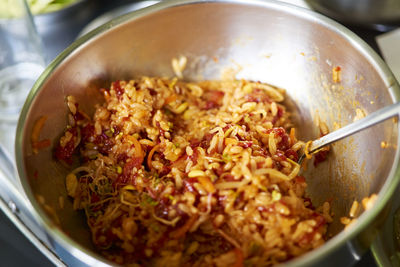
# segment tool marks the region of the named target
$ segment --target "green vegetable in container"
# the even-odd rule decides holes
[[[73,3],[79,0],[26,0],[26,1],[30,8],[32,14],[37,15],[35,14],[40,14],[52,12],[62,9],[68,6]],[[16,0],[0,0],[0,18],[10,18],[17,17],[21,16],[18,3]]]
[[[28,3],[33,14],[39,14],[53,12],[61,9],[77,1],[78,0],[27,0]]]

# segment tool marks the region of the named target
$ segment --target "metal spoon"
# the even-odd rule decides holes
[[[400,102],[398,102],[374,112],[363,118],[341,128],[328,134],[313,141],[311,143],[308,147],[308,154],[311,154],[332,143],[340,140],[346,137],[354,134],[360,131],[368,128],[376,124],[398,115],[400,114]],[[299,157],[298,163],[301,164],[305,157],[306,157],[304,153]]]

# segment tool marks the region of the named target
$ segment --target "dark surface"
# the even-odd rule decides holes
[[[87,9],[80,9],[75,13],[73,12],[61,21],[51,22],[41,21],[39,32],[41,33],[48,62],[51,61],[71,43],[75,40],[81,29],[88,23],[102,13],[124,4],[136,1],[122,0],[89,0]],[[17,229],[5,216],[4,214],[0,212],[0,266],[53,266]],[[368,43],[374,49],[379,53],[378,48],[374,38],[381,32],[358,28],[350,28]],[[369,266],[373,267],[377,266],[370,252],[367,252],[362,258],[354,267]],[[57,23],[57,27],[47,27],[50,23]]]
[[[1,211],[0,214],[0,257],[1,261],[0,266],[14,267],[15,266],[53,266],[35,247],[31,245],[29,241],[24,237],[8,219]]]

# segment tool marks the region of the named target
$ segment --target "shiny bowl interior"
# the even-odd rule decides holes
[[[79,39],[53,62],[39,79],[30,94],[22,112],[17,131],[16,148],[18,171],[26,194],[36,209],[36,216],[50,236],[65,246],[75,247],[94,258],[102,260],[90,251],[93,249],[83,213],[74,211],[71,200],[67,197],[64,182],[69,169],[54,160],[53,150],[67,123],[66,95],[74,95],[85,111],[91,114],[94,104],[102,100],[98,89],[109,85],[111,81],[131,78],[142,75],[153,76],[173,76],[170,59],[183,55],[188,58],[188,64],[183,74],[186,80],[219,79],[223,70],[232,69],[237,77],[266,82],[287,89],[288,104],[298,127],[299,135],[304,141],[319,137],[318,120],[325,122],[330,130],[354,121],[357,108],[367,114],[398,100],[400,91],[392,75],[379,57],[362,41],[342,26],[312,12],[280,3],[264,1],[229,1],[190,3],[186,1],[169,1],[121,17]],[[335,220],[329,230],[334,236],[343,229],[338,218],[347,215],[353,202],[375,193],[379,195],[377,203],[373,209],[363,214],[351,231],[342,232],[302,260],[293,260],[294,264],[307,263],[338,247],[366,227],[386,204],[399,180],[395,174],[398,158],[398,124],[393,121],[386,121],[380,125],[364,131],[333,145],[331,154],[327,161],[315,167],[311,163],[305,174],[309,185],[308,192],[316,206],[331,199]],[[34,123],[42,116],[46,116],[47,120],[39,138],[51,140],[52,146],[34,154],[31,148],[30,138]],[[45,212],[36,199],[39,195],[54,209],[62,225],[57,225],[52,215]],[[341,67],[341,82],[335,83],[332,79],[332,68]],[[58,204],[60,195],[65,199],[65,206],[62,210]],[[381,142],[389,144],[382,149]]]

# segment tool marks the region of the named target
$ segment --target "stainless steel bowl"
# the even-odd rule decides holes
[[[23,196],[16,200],[9,198],[18,217],[35,224],[46,244],[67,264],[105,265],[110,264],[93,250],[83,214],[73,211],[64,186],[64,178],[68,170],[53,159],[53,147],[32,154],[30,139],[33,125],[40,116],[48,116],[40,138],[50,139],[55,146],[67,122],[66,95],[74,95],[86,111],[90,113],[94,103],[100,101],[98,88],[109,84],[112,80],[129,78],[140,75],[173,76],[170,64],[172,58],[181,55],[187,56],[189,63],[184,72],[185,79],[219,79],[221,70],[231,67],[237,70],[237,77],[267,82],[286,89],[292,111],[295,115],[303,139],[313,139],[319,134],[314,123],[318,118],[326,122],[331,130],[337,125],[345,125],[355,118],[357,109],[370,113],[399,99],[399,86],[383,61],[361,40],[347,29],[331,20],[308,10],[277,2],[233,0],[219,1],[174,1],[165,2],[118,18],[80,38],[53,61],[38,80],[24,105],[18,125],[16,140],[16,159],[20,181],[29,202],[23,203]],[[399,181],[398,168],[399,154],[398,143],[399,139],[397,122],[388,121],[334,145],[329,160],[314,169],[311,165],[306,174],[309,186],[308,191],[316,205],[331,198],[335,219],[329,230],[333,236],[325,245],[289,262],[287,266],[329,266],[350,265],[368,248],[385,216],[386,208]],[[348,214],[352,202],[374,193],[378,194],[378,199],[372,209],[362,214],[351,228],[343,231],[339,218]],[[36,199],[40,195],[56,212],[61,225],[57,224]],[[342,68],[341,83],[332,82],[332,69],[337,66]],[[57,207],[60,195],[66,199],[64,210]],[[380,147],[382,140],[390,144],[385,148]]]

